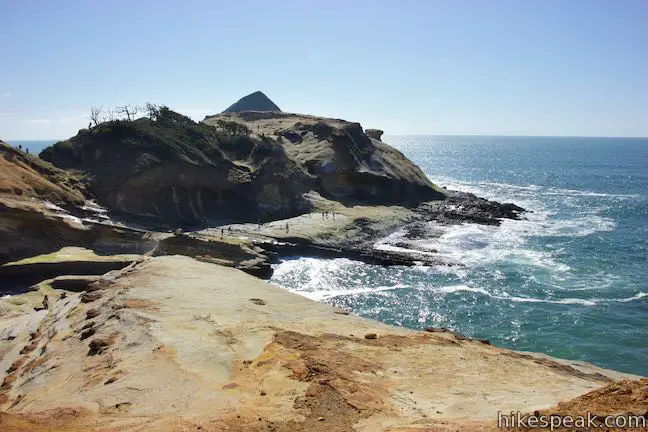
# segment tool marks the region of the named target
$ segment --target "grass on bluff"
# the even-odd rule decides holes
[[[243,165],[253,167],[277,151],[282,151],[280,145],[268,140],[261,140],[254,138],[241,129],[224,129],[203,123],[195,122],[188,117],[173,111],[165,107],[161,107],[155,119],[144,117],[134,120],[115,120],[103,122],[89,129],[83,129],[74,137],[57,143],[41,151],[41,157],[67,169],[81,165],[88,156],[87,150],[97,148],[117,154],[122,146],[129,146],[143,152],[151,153],[162,160],[169,161],[180,159],[200,164],[210,165],[220,162],[226,157],[233,161],[244,161]]]

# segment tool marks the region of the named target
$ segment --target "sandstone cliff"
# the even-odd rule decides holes
[[[61,205],[78,205],[84,202],[83,190],[84,186],[80,180],[80,176],[59,169],[33,155],[28,154],[0,140],[0,195],[9,195],[28,198],[37,198]]]
[[[418,204],[425,201],[445,198],[444,194],[427,178],[420,168],[391,146],[370,138],[365,134],[360,124],[341,120],[286,113],[243,112],[206,117],[204,123],[215,125],[225,119],[243,124],[255,133],[278,141],[291,159],[316,179],[314,190],[326,197],[339,202],[382,204]]]
[[[0,264],[36,255],[55,251],[65,246],[73,245],[90,247],[102,253],[108,253],[122,250],[142,252],[155,246],[146,237],[146,233],[131,229],[87,221],[82,223],[80,217],[89,216],[95,220],[101,215],[96,213],[92,203],[85,204],[85,185],[81,174],[59,169],[33,155],[27,154],[0,141]],[[10,281],[0,272],[0,288],[7,288]]]

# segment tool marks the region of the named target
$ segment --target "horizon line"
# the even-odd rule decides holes
[[[648,136],[629,136],[607,135],[535,135],[513,134],[499,134],[477,133],[453,133],[449,132],[439,133],[401,133],[391,132],[393,133],[384,132],[382,136],[441,136],[486,137],[528,138],[593,138],[636,139],[648,139]],[[31,138],[27,139],[7,138],[4,139],[0,137],[0,140],[9,143],[12,141],[19,142],[56,141],[62,141],[71,138],[53,138],[39,139]]]

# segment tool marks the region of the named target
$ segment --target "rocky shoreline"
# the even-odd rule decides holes
[[[345,258],[384,266],[461,266],[429,247],[419,247],[419,241],[434,240],[447,225],[466,224],[496,225],[525,217],[526,209],[435,186],[411,160],[381,141],[382,130],[363,130],[358,123],[278,112],[230,112],[208,117],[200,125],[163,107],[144,119],[101,123],[43,152],[49,163],[0,142],[0,427],[4,431],[68,432],[81,431],[316,431],[417,432],[456,430],[495,430],[497,411],[578,413],[589,408],[600,414],[641,414],[648,410],[648,380],[586,364],[502,349],[443,329],[412,330],[389,326],[298,296],[259,280],[271,278],[273,265],[286,256]]]

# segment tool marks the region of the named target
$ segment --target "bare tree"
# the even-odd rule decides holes
[[[116,114],[125,116],[127,121],[131,121],[135,120],[135,117],[140,110],[140,107],[136,105],[122,105],[124,106],[119,106],[115,108]]]
[[[116,118],[115,111],[111,109],[104,112],[103,111],[102,121],[105,122],[111,122],[115,120]]]
[[[93,123],[95,127],[96,126],[100,123],[102,122],[102,109],[99,107],[92,106],[94,107],[91,107],[91,113],[89,117],[92,124]]]
[[[150,102],[147,102],[145,106],[145,110],[149,113],[148,114],[149,119],[155,122],[155,121],[159,120],[161,107]]]

